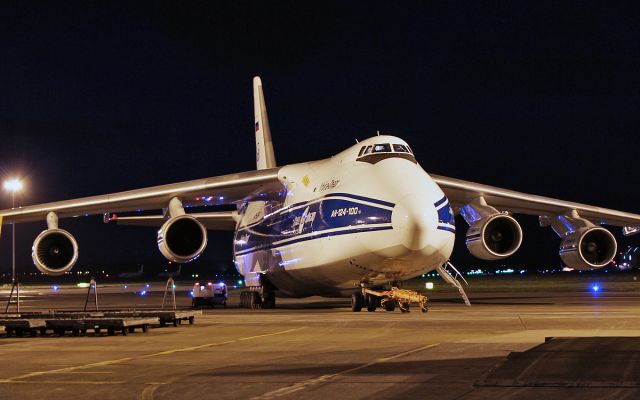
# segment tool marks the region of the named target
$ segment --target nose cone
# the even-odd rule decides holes
[[[392,215],[392,223],[394,234],[399,235],[398,239],[408,250],[422,250],[429,246],[437,227],[437,214],[434,208],[430,204],[426,196],[416,194],[412,194],[405,197],[395,205]]]

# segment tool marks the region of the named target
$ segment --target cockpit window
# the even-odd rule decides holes
[[[374,146],[367,146],[366,151],[365,149],[364,154],[367,154],[371,153],[372,147]]]
[[[407,146],[400,144],[393,144],[393,146],[394,152],[409,153],[410,153],[409,148],[408,150]]]
[[[390,144],[386,143],[384,144],[376,144],[373,149],[373,153],[390,152],[391,152],[391,148]]]
[[[365,149],[366,149],[366,146],[362,146],[358,154],[358,158],[359,157],[363,154]]]

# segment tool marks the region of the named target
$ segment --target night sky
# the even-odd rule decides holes
[[[21,206],[255,169],[251,78],[262,76],[277,160],[280,165],[325,158],[380,130],[407,139],[426,171],[547,196],[640,213],[638,167],[640,120],[640,13],[632,5],[582,2],[283,2],[50,2],[43,4],[13,1],[0,4],[0,174],[26,177],[28,189],[16,200]],[[62,227],[77,235],[80,245],[79,267],[133,269],[141,262],[159,270],[165,263],[155,244],[155,229],[103,226],[100,216],[77,221],[62,221]],[[525,230],[523,248],[508,264],[531,267],[559,265],[558,238],[548,229],[538,229],[536,217],[518,217]],[[192,268],[201,271],[223,271],[231,267],[231,234],[211,232],[209,248]],[[35,271],[30,259],[31,242],[44,227],[44,222],[18,225],[18,266],[22,272]],[[463,267],[497,265],[472,259],[460,239],[452,261]],[[0,246],[0,271],[10,271],[10,238],[6,225]],[[10,208],[10,196],[0,195],[0,208]],[[467,227],[459,220],[459,240]],[[635,241],[621,238],[621,248]]]

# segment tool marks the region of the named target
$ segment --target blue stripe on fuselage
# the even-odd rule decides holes
[[[243,256],[258,251],[268,250],[277,247],[284,246],[316,239],[324,238],[326,237],[365,232],[369,232],[393,229],[391,225],[387,226],[370,227],[364,226],[352,229],[346,229],[328,232],[319,232],[318,234],[300,238],[296,238],[276,243],[269,243],[245,250],[236,253],[236,256]]]
[[[349,228],[348,231],[367,231],[370,225],[377,225],[375,230],[379,230],[381,224],[390,224],[384,229],[390,229],[392,210],[363,202],[380,204],[390,208],[393,203],[357,196],[342,194],[332,194],[314,202],[302,203],[302,206],[288,207],[266,216],[259,222],[240,229],[236,233],[234,248],[236,255],[240,255],[250,250],[271,248],[274,243],[289,239],[294,239],[304,235],[306,240],[340,234],[343,230],[336,231],[336,229]],[[356,199],[333,198],[338,197],[359,197]],[[329,230],[334,230],[324,236],[320,233]]]

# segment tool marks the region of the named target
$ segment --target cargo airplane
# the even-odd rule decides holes
[[[234,263],[239,273],[243,275],[247,289],[241,295],[241,306],[255,308],[273,308],[276,297],[351,296],[353,310],[358,311],[368,302],[360,288],[382,288],[436,270],[449,283],[459,285],[448,267],[456,232],[454,216],[460,214],[469,226],[466,235],[466,245],[471,254],[482,260],[499,260],[514,254],[522,244],[523,232],[513,214],[538,215],[541,227],[550,227],[561,238],[559,256],[568,267],[581,270],[603,268],[614,259],[617,249],[615,237],[601,225],[620,226],[627,235],[638,233],[640,215],[528,194],[427,173],[420,165],[410,145],[397,136],[379,135],[364,140],[327,159],[277,167],[260,77],[254,77],[253,84],[257,170],[96,196],[35,205],[0,211],[4,224],[41,220],[47,227],[34,240],[31,256],[37,269],[46,274],[59,275],[69,271],[78,259],[78,242],[72,234],[61,227],[63,218],[92,214],[104,214],[105,222],[158,227],[157,244],[163,256],[175,263],[187,263],[199,257],[207,246],[207,230],[235,230],[233,245]],[[234,205],[235,211],[188,212],[189,206]],[[116,215],[139,210],[159,210],[156,215]]]

